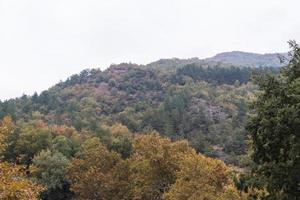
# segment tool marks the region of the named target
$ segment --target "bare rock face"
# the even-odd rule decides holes
[[[213,121],[218,121],[225,120],[228,116],[223,110],[223,109],[221,106],[215,105],[210,104],[209,102],[203,99],[199,98],[193,98],[191,101],[190,108],[189,106],[189,111],[192,115],[195,114],[195,115],[201,112],[203,113],[208,120]]]

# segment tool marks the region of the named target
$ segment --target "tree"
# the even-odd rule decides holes
[[[40,185],[34,183],[28,179],[27,179],[24,168],[22,166],[18,166],[5,162],[0,162],[0,199],[7,200],[11,200],[16,199],[21,200],[25,200],[29,199],[36,200],[38,199],[40,193],[44,188]],[[7,146],[5,141],[10,134],[15,130],[15,126],[12,121],[11,117],[7,116],[8,117],[4,117],[0,124],[0,154]]]
[[[19,158],[21,162],[27,165],[28,168],[31,163],[33,158],[33,157],[42,150],[46,149],[50,146],[52,137],[49,127],[44,123],[41,121],[33,121],[33,122],[22,124],[17,140],[14,147],[14,150],[16,154]]]
[[[33,158],[33,163],[30,168],[31,175],[36,182],[46,187],[48,189],[43,194],[45,197],[45,199],[56,199],[54,200],[63,199],[67,199],[68,196],[71,196],[69,189],[68,191],[69,184],[65,174],[67,174],[66,167],[68,165],[69,161],[63,154],[57,151],[53,151],[49,150],[43,150]],[[48,197],[51,196],[51,198]]]
[[[253,168],[253,172],[263,184],[267,190],[269,194],[264,197],[266,199],[271,199],[294,200],[298,199],[300,195],[300,175],[299,171],[300,167],[300,94],[300,47],[294,42],[290,42],[292,50],[290,54],[290,58],[289,65],[283,69],[279,77],[269,76],[257,78],[261,92],[254,103],[254,109],[255,113],[248,124],[247,129],[251,137],[252,157],[255,164]]]
[[[15,126],[13,122],[12,123],[12,118],[9,116],[5,116],[0,123],[0,155],[4,151],[7,146],[7,144],[5,144],[5,141],[11,133],[15,130]]]
[[[27,200],[29,199],[34,200],[38,200],[40,192],[43,191],[44,188],[40,185],[34,183],[25,177],[24,170],[22,167],[7,163],[1,163],[0,161],[0,199],[5,200]]]
[[[76,195],[77,199],[95,199],[104,200],[121,199],[122,195],[120,196],[116,195],[115,190],[117,190],[116,185],[113,178],[114,170],[117,165],[121,160],[120,156],[117,153],[108,151],[106,147],[102,144],[98,138],[90,138],[82,145],[80,154],[78,154],[78,158],[72,160],[70,165],[68,168],[68,173],[72,184],[71,189]]]
[[[55,151],[57,151],[61,153],[68,158],[70,158],[74,155],[75,151],[74,146],[71,140],[65,136],[61,135],[60,135],[58,136],[57,136],[52,140],[51,149]]]
[[[237,200],[241,198],[231,182],[229,176],[229,169],[220,161],[210,158],[205,158],[204,156],[196,154],[195,152],[191,152],[191,153],[184,155],[182,160],[180,163],[180,170],[177,171],[176,176],[176,181],[171,187],[169,191],[164,194],[163,199],[166,200],[192,200],[196,199],[203,200]]]
[[[187,142],[181,141],[172,143],[169,139],[160,137],[158,134],[153,133],[148,135],[143,135],[136,138],[134,145],[134,154],[130,157],[129,161],[130,165],[130,177],[129,179],[132,185],[133,199],[144,200],[161,199],[164,192],[168,191],[171,185],[175,182],[176,178],[175,174],[179,169],[179,163],[181,158],[184,154],[188,154],[192,151]]]
[[[129,157],[132,152],[133,147],[132,146],[132,134],[127,127],[121,124],[117,123],[118,124],[115,124],[111,127],[109,129],[111,137],[110,142],[108,145],[108,147],[109,149],[119,153],[125,158]]]

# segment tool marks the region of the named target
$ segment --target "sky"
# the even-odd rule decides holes
[[[235,50],[260,53],[284,52],[288,50],[287,40],[294,39],[300,41],[300,0],[295,0],[0,0],[0,99],[3,100],[20,96],[24,94],[32,95],[35,91],[40,92],[47,89],[62,80],[87,68],[99,68],[104,69],[115,63],[128,62],[144,64],[163,58],[184,58],[197,57],[201,58],[210,57],[218,53]]]

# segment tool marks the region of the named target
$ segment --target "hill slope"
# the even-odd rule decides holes
[[[218,157],[230,163],[239,164],[240,157],[244,155],[246,148],[245,140],[247,136],[244,128],[247,111],[247,104],[253,97],[256,87],[250,82],[251,68],[247,67],[238,67],[231,65],[213,62],[193,60],[173,60],[170,64],[168,59],[145,66],[125,63],[112,66],[104,71],[97,69],[85,70],[78,74],[72,76],[67,80],[58,84],[39,95],[25,96],[0,103],[0,117],[10,114],[16,120],[29,120],[38,116],[50,124],[73,126],[78,130],[85,130],[95,132],[99,131],[102,125],[107,124],[121,123],[137,134],[153,130],[174,140],[187,139],[196,150],[210,156]],[[275,69],[257,69],[261,72],[276,71]],[[162,63],[166,67],[159,67]]]

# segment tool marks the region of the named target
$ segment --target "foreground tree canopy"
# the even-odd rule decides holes
[[[49,126],[38,119],[31,121],[14,124],[8,116],[1,121],[1,142],[3,159],[0,164],[1,168],[0,195],[1,199],[71,199],[128,200],[145,200],[162,199],[171,200],[180,199],[184,200],[195,199],[228,200],[233,198],[242,199],[241,195],[234,186],[230,174],[230,169],[222,162],[199,154],[185,141],[172,142],[170,139],[162,137],[156,132],[151,132],[134,136],[125,126],[118,124],[111,126],[102,126],[97,133],[78,132],[74,129],[66,127]],[[13,149],[13,154],[9,152]]]
[[[25,168],[21,166],[17,166],[14,164],[3,162],[2,163],[0,159],[0,199],[7,200],[15,200],[13,199],[21,200],[25,200],[30,199],[35,200],[39,199],[39,193],[44,189],[42,186],[35,183],[27,178],[25,172]],[[5,142],[10,135],[15,130],[15,126],[12,121],[10,116],[3,119],[0,123],[0,157],[7,146]]]
[[[268,193],[265,196],[266,199],[271,199],[294,200],[299,199],[300,195],[300,106],[300,51],[299,47],[296,43],[292,42],[290,44],[292,48],[290,55],[291,58],[288,66],[282,70],[281,74],[277,77],[271,76],[263,77],[258,81],[261,92],[258,96],[258,98],[254,105],[255,115],[252,116],[247,128],[250,134],[252,141],[251,145],[252,149],[252,156],[254,163],[253,170],[253,174],[257,176],[262,187],[265,187]]]
[[[101,144],[99,139],[93,138],[86,141],[82,146],[80,156],[72,161],[68,169],[71,182],[73,183],[71,188],[75,193],[79,199],[99,199],[103,200],[116,199],[138,199],[142,200],[165,199],[180,199],[184,200],[193,199],[230,199],[234,196],[236,200],[241,198],[233,185],[229,175],[229,168],[222,162],[199,155],[184,141],[176,142],[172,142],[168,139],[162,138],[157,134],[151,134],[138,136],[134,141],[134,148],[133,153],[127,160],[122,160],[120,156],[114,152],[108,151],[106,147]]]

